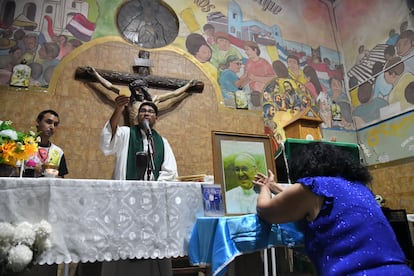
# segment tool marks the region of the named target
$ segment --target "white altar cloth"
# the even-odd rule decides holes
[[[43,219],[47,220],[52,226],[51,240],[53,245],[51,249],[44,253],[38,258],[37,263],[42,264],[105,261],[133,258],[159,258],[183,256],[188,255],[188,248],[191,232],[197,217],[203,215],[203,209],[200,182],[162,182],[76,179],[44,178],[0,178],[0,221],[16,223],[24,221],[36,223]]]

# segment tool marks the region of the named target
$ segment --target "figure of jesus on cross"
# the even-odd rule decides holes
[[[191,94],[188,90],[194,83],[194,80],[190,80],[187,84],[173,91],[165,93],[159,95],[151,96],[148,89],[148,83],[143,79],[139,79],[135,80],[128,84],[128,87],[123,86],[119,87],[115,86],[109,81],[103,77],[97,72],[95,68],[91,67],[87,67],[88,72],[92,75],[95,76],[96,80],[109,90],[114,92],[119,95],[130,97],[130,103],[128,106],[129,118],[131,125],[135,121],[138,113],[138,109],[141,103],[145,101],[151,101],[158,107],[159,113],[165,111],[169,109],[182,100]]]

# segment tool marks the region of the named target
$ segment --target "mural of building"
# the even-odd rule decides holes
[[[41,32],[49,27],[50,21],[51,23],[54,34],[72,35],[66,28],[66,27],[71,21],[74,15],[78,14],[82,14],[87,18],[89,7],[87,1],[78,1],[62,0],[54,1],[32,0],[0,0],[0,11],[1,9],[0,19],[3,25],[21,25],[26,30],[30,30],[36,32]]]

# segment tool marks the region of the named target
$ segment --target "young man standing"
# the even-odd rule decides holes
[[[40,112],[36,120],[36,126],[41,140],[39,143],[38,152],[25,162],[25,169],[24,176],[29,177],[38,177],[43,176],[49,172],[53,175],[63,178],[68,172],[65,158],[63,150],[59,147],[51,142],[50,139],[53,135],[60,122],[58,113],[53,110],[45,110]]]

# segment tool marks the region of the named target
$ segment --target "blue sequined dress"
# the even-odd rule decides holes
[[[312,192],[325,198],[321,211],[316,219],[305,226],[305,246],[308,256],[313,262],[320,275],[414,275],[413,271],[405,264],[405,256],[397,241],[394,233],[372,193],[365,185],[348,181],[342,178],[332,177],[306,177],[296,181],[309,187]]]

